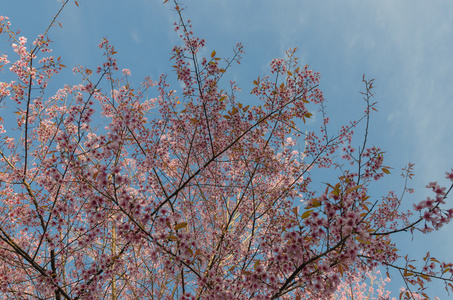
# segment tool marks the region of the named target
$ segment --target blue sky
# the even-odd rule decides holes
[[[379,114],[373,114],[370,133],[371,142],[386,151],[385,164],[394,168],[392,176],[387,176],[381,184],[382,189],[400,189],[403,183],[398,175],[400,169],[410,162],[414,163],[416,175],[411,185],[417,192],[407,199],[408,204],[421,200],[430,193],[423,187],[429,182],[437,180],[446,186],[445,172],[453,166],[453,133],[451,124],[453,109],[453,92],[451,86],[451,75],[453,71],[453,1],[393,1],[389,0],[371,1],[346,0],[340,1],[306,1],[296,0],[272,1],[231,0],[225,1],[194,0],[186,2],[185,17],[192,20],[195,33],[207,40],[207,53],[215,49],[219,56],[230,57],[232,46],[241,41],[245,48],[242,64],[231,69],[230,74],[246,91],[250,90],[252,81],[265,73],[272,58],[282,57],[287,49],[297,47],[302,63],[321,73],[321,87],[328,102],[328,112],[335,125],[360,117],[363,108],[359,92],[363,90],[362,75],[376,79],[375,100],[379,102]],[[103,0],[90,1],[80,0],[78,7],[72,2],[65,9],[60,18],[63,28],[53,28],[50,33],[55,56],[61,56],[68,69],[64,78],[60,78],[61,84],[78,82],[69,70],[76,64],[94,68],[102,61],[102,54],[96,47],[105,35],[116,46],[120,68],[129,68],[132,73],[131,80],[138,84],[142,78],[149,75],[156,80],[161,73],[171,73],[170,49],[179,40],[172,27],[177,18],[169,3],[162,5],[163,0],[137,0],[133,1]],[[59,8],[59,2],[55,0],[40,1],[22,0],[3,2],[0,14],[10,17],[14,28],[20,28],[29,41],[44,30]],[[429,250],[437,258],[452,262],[451,250],[453,243],[453,223],[428,236],[416,235],[413,244],[410,238],[400,238],[399,247],[421,258]],[[398,287],[391,285],[394,297]],[[0,51],[5,53],[3,41]]]

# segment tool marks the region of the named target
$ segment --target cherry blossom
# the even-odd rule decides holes
[[[164,74],[154,81],[147,77],[138,88],[129,83],[131,72],[117,61],[115,48],[106,37],[98,45],[105,59],[93,70],[77,65],[72,70],[80,84],[56,86],[52,80],[65,66],[60,57],[50,56],[52,42],[46,31],[29,44],[27,38],[16,35],[7,17],[0,17],[1,37],[11,40],[12,56],[0,56],[10,80],[0,83],[0,99],[17,107],[15,124],[0,124],[0,295],[6,299],[103,299],[343,299],[368,297],[363,282],[369,279],[377,300],[390,297],[384,286],[390,279],[376,276],[379,267],[401,275],[407,285],[400,292],[401,298],[421,299],[430,280],[441,280],[451,292],[453,264],[435,259],[428,253],[418,264],[396,249],[393,236],[418,230],[427,233],[439,229],[451,220],[453,212],[446,199],[452,187],[434,181],[425,186],[432,194],[406,211],[400,207],[405,198],[390,190],[378,195],[372,194],[374,184],[390,172],[381,149],[367,144],[370,115],[375,105],[373,80],[363,79],[364,117],[336,129],[330,127],[322,92],[319,87],[321,75],[298,61],[297,49],[289,49],[284,57],[271,60],[268,74],[255,78],[250,93],[242,93],[239,83],[226,80],[224,74],[235,69],[233,63],[242,61],[243,45],[237,44],[227,60],[208,47],[207,41],[194,35],[192,22],[184,18],[181,3],[173,2],[179,21],[173,25],[181,41],[172,48],[171,63],[182,89],[175,89]],[[335,175],[333,182],[313,183],[314,170]],[[410,163],[403,171],[403,192],[412,192],[407,183],[413,174]],[[360,145],[353,144],[354,130],[360,126],[366,130]],[[321,114],[321,124],[307,122],[316,114]],[[453,170],[445,177],[453,182]],[[58,13],[48,28],[57,23]]]

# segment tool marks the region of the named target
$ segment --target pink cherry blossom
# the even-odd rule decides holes
[[[146,77],[141,85],[132,88],[130,69],[119,70],[115,48],[106,37],[98,45],[104,56],[95,72],[83,66],[72,68],[80,83],[49,88],[49,84],[64,82],[65,78],[52,81],[65,66],[60,58],[50,56],[52,42],[46,34],[39,35],[30,45],[25,37],[17,36],[6,17],[0,17],[1,37],[8,38],[16,60],[2,54],[0,59],[10,80],[0,84],[0,100],[17,107],[16,122],[0,125],[0,297],[7,299],[290,299],[365,299],[368,294],[379,300],[391,296],[383,287],[391,279],[378,275],[380,266],[403,276],[406,286],[399,295],[420,300],[431,279],[453,284],[453,264],[440,261],[429,254],[415,262],[397,250],[393,237],[418,230],[425,233],[440,229],[453,218],[453,209],[448,207],[446,199],[452,187],[432,182],[426,185],[432,195],[414,205],[411,210],[403,210],[403,196],[376,187],[376,181],[391,175],[381,148],[369,145],[367,134],[358,145],[353,138],[360,121],[333,128],[324,109],[324,96],[319,88],[320,74],[299,63],[296,49],[289,49],[283,58],[272,59],[267,74],[253,79],[251,90],[242,95],[240,83],[226,80],[224,74],[235,70],[233,63],[241,61],[244,47],[237,43],[228,59],[223,59],[192,31],[192,23],[184,18],[184,7],[176,1],[174,7],[178,20],[174,27],[181,41],[171,49],[174,81],[163,75],[154,81]],[[369,117],[375,105],[373,80],[363,78],[364,127],[368,133]],[[412,164],[403,169],[403,192],[412,191],[407,182],[412,177]],[[315,172],[329,172],[323,182],[315,182]],[[322,115],[317,124],[314,112]],[[453,180],[453,169],[446,178]],[[50,25],[57,24],[58,14]]]

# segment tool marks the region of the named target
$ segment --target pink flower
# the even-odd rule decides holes
[[[430,209],[434,208],[435,201],[429,197],[428,197],[425,202],[427,208],[428,207]]]
[[[436,197],[436,201],[441,204],[445,204],[445,203],[444,199],[445,200],[444,196],[440,195],[437,195]]]
[[[432,188],[436,186],[437,184],[437,182],[430,182],[427,186],[426,184],[426,188]]]
[[[425,207],[426,207],[425,201],[421,201],[420,203],[416,204],[413,205],[413,206],[416,211],[420,211],[421,210]]]
[[[425,212],[422,218],[428,221],[432,221],[433,220],[433,216],[432,212],[428,211],[425,211]]]
[[[131,73],[129,69],[124,69],[123,68],[122,73],[127,76],[131,76]]]
[[[445,190],[447,189],[444,187],[440,187],[439,185],[435,185],[437,186],[433,187],[433,191],[438,195],[444,195],[446,194]]]
[[[453,181],[453,168],[450,173],[446,172],[446,176],[447,174],[446,178],[452,181]]]

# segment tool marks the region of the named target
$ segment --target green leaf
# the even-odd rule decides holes
[[[420,278],[421,277],[426,280],[429,280],[430,277],[429,276],[424,274],[420,274]]]
[[[321,206],[321,204],[317,199],[313,199],[312,201],[312,205],[313,207],[317,207]]]
[[[310,215],[313,211],[314,210],[309,210],[305,212],[304,212],[301,217],[303,218],[301,219],[304,219],[310,216]]]
[[[168,239],[171,240],[176,240],[179,238],[175,237],[177,236],[172,235],[168,236]]]
[[[181,222],[183,223],[179,223],[175,225],[174,229],[177,230],[187,227],[187,222]]]
[[[254,265],[254,269],[256,270],[256,269],[260,264],[260,260],[257,260]]]
[[[356,240],[363,244],[367,244],[367,245],[372,243],[369,241],[362,240],[361,238],[357,237],[355,237]]]
[[[409,272],[406,270],[405,270],[403,275],[405,276],[403,277],[409,277],[414,275],[414,273]]]
[[[350,188],[345,191],[345,194],[348,194],[360,188],[362,185],[357,185],[359,186],[355,186]]]

